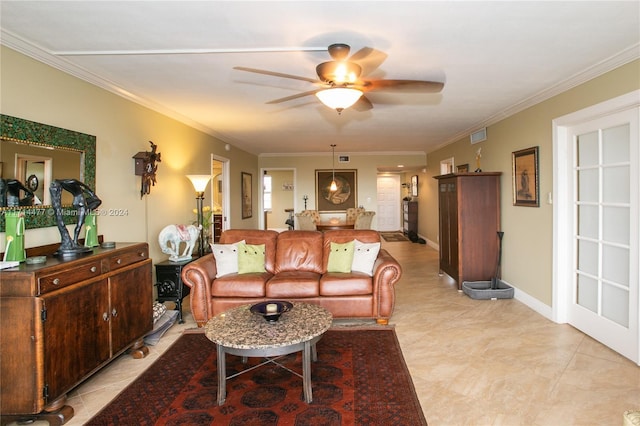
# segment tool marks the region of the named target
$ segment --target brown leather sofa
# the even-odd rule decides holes
[[[387,324],[393,312],[395,300],[395,284],[401,277],[401,266],[386,250],[381,248],[374,263],[372,276],[361,272],[339,273],[327,272],[331,243],[345,243],[356,239],[363,243],[380,243],[379,232],[372,230],[334,230],[322,232],[293,230],[280,233],[268,230],[238,230],[223,231],[219,244],[231,244],[244,240],[247,244],[258,245],[265,244],[265,273],[232,273],[216,278],[216,262],[212,253],[195,260],[183,268],[182,277],[185,284],[191,288],[190,295],[191,311],[199,327],[203,327],[210,318],[233,307],[268,300],[288,300],[318,304],[329,310],[335,318],[371,318],[382,324]]]

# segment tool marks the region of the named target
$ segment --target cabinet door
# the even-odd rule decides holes
[[[49,402],[70,390],[110,357],[109,345],[108,288],[106,279],[103,279],[69,287],[46,295],[42,298],[46,313],[44,317],[44,367],[45,383],[48,387]]]
[[[458,250],[458,227],[457,204],[457,190],[455,180],[441,180],[439,184],[440,228],[440,269],[455,279],[457,279]]]
[[[0,419],[2,413],[8,414],[21,413],[36,413],[42,410],[46,404],[43,398],[44,379],[41,368],[33,368],[42,357],[42,323],[41,319],[42,299],[30,297],[1,297],[0,302],[0,323],[2,327],[0,333]]]
[[[153,329],[153,297],[152,264],[151,258],[137,264],[128,266],[109,278],[111,296],[110,313],[111,317],[112,355],[115,355],[125,349],[137,340],[142,339],[147,332]]]

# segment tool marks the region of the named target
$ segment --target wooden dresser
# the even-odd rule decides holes
[[[417,234],[418,230],[418,201],[413,201],[403,200],[403,232],[406,236],[409,232],[413,232]]]
[[[0,350],[0,380],[2,384],[0,392],[0,420],[3,425],[15,419],[46,419],[53,425],[63,424],[73,416],[73,409],[66,404],[66,394],[82,381],[129,348],[134,357],[141,358],[148,354],[148,348],[144,346],[143,338],[153,327],[153,297],[152,264],[146,243],[118,243],[114,249],[95,248],[92,253],[69,259],[60,259],[50,255],[45,263],[34,265],[22,264],[18,267],[0,271],[0,321],[1,327]]]
[[[488,280],[495,275],[499,245],[499,239],[497,233],[500,229],[500,172],[461,173],[436,176],[438,180],[440,270],[456,280],[460,290],[464,281],[481,281]]]

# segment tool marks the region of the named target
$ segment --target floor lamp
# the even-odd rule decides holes
[[[206,188],[211,177],[210,175],[186,175],[191,181],[193,185],[196,192],[197,210],[197,222],[200,227],[202,227],[203,219],[203,208],[204,192]],[[201,258],[204,254],[204,229],[201,228],[199,236],[199,249],[198,253]]]

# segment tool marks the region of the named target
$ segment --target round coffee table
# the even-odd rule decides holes
[[[251,305],[245,305],[231,309],[210,319],[205,326],[205,336],[217,345],[218,396],[218,405],[223,405],[226,398],[226,381],[243,372],[226,377],[226,364],[225,357],[227,353],[244,357],[264,357],[268,359],[262,364],[273,363],[282,367],[276,360],[268,357],[277,357],[300,351],[303,352],[302,360],[303,374],[293,373],[303,378],[304,399],[308,403],[312,402],[311,371],[311,359],[317,362],[316,344],[332,324],[332,314],[318,305],[294,302],[291,311],[283,313],[277,322],[269,323],[263,317],[250,312]]]

